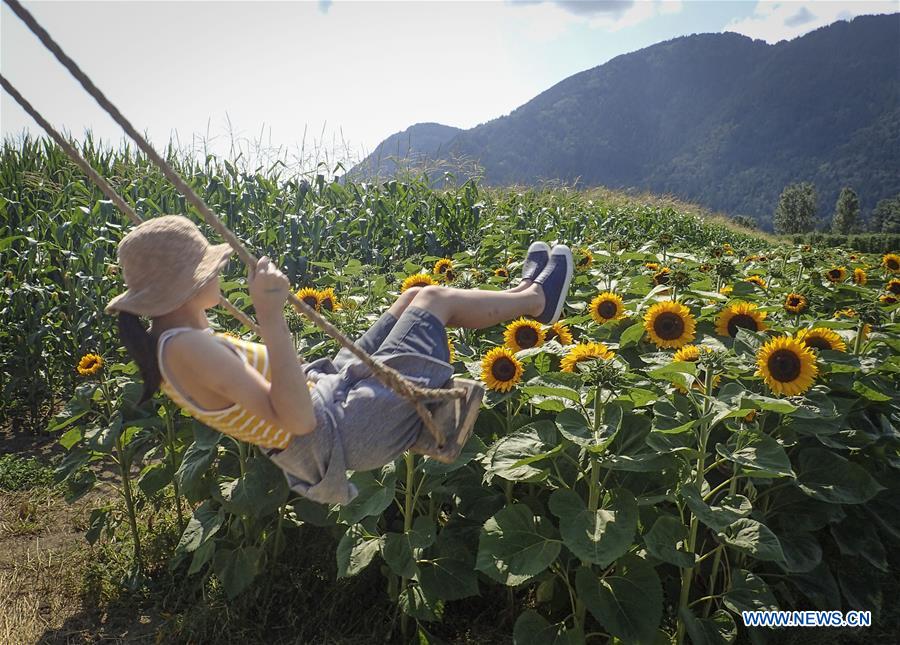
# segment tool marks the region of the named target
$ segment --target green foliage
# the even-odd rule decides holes
[[[845,235],[858,231],[860,227],[860,208],[858,196],[852,188],[846,187],[842,189],[838,199],[833,216],[831,229],[833,233]]]
[[[879,201],[872,213],[870,225],[870,230],[874,233],[879,233],[900,234],[900,194],[896,196]]]
[[[552,179],[581,186],[635,187],[658,194],[670,193],[717,211],[753,216],[764,230],[772,230],[771,214],[784,185],[801,180],[814,184],[823,204],[834,204],[843,186],[854,185],[866,214],[880,200],[900,193],[900,114],[896,57],[883,55],[898,50],[898,13],[862,16],[823,27],[798,38],[772,45],[734,33],[696,34],[654,44],[566,78],[506,115],[463,131],[423,123],[391,138],[359,166],[366,170],[386,155],[404,156],[409,147],[415,160],[425,155],[434,160],[478,160],[484,180],[491,185],[533,185]],[[808,229],[830,226],[830,207]]]
[[[43,464],[36,458],[24,458],[9,453],[0,455],[0,491],[14,491],[27,490],[42,486],[50,486],[53,482],[53,472],[51,468]]]
[[[795,235],[790,239],[797,244],[806,244],[813,245],[818,248],[844,248],[866,253],[885,253],[894,252],[900,248],[900,234],[862,234],[840,235],[817,233],[812,233],[805,235]]]
[[[807,232],[813,230],[815,226],[817,208],[815,187],[809,182],[787,185],[782,192],[773,217],[773,224],[775,232],[781,234],[789,234]]]
[[[230,221],[252,245],[295,265],[299,285],[332,286],[345,306],[328,314],[345,332],[358,334],[391,300],[406,274],[430,269],[438,256],[452,257],[458,278],[486,290],[507,284],[492,269],[511,267],[534,237],[588,248],[595,261],[575,275],[564,321],[578,342],[604,342],[615,357],[563,373],[560,360],[572,351],[555,340],[519,353],[524,379],[507,393],[491,392],[459,460],[447,465],[408,453],[378,470],[351,475],[360,495],[344,507],[315,504],[291,492],[283,475],[259,450],[198,424],[160,397],[136,409],[140,386],[97,305],[122,288],[118,277],[73,242],[101,232],[109,259],[125,228],[114,228],[115,217],[49,148],[7,160],[8,165],[35,163],[29,185],[11,183],[19,230],[28,230],[25,242],[7,229],[11,300],[4,310],[5,385],[27,406],[30,383],[71,384],[70,401],[49,427],[67,451],[56,472],[76,498],[97,485],[96,466],[110,466],[118,472],[120,500],[92,510],[85,537],[97,545],[129,533],[135,551],[122,577],[131,589],[148,584],[147,533],[137,519],[147,508],[166,507],[177,519],[178,541],[171,544],[169,566],[181,593],[237,605],[263,598],[273,576],[299,567],[291,546],[315,529],[326,536],[334,557],[321,577],[338,586],[365,578],[371,604],[390,607],[404,641],[439,631],[460,607],[488,607],[516,642],[581,643],[591,634],[626,642],[723,642],[747,635],[736,617],[744,607],[829,608],[867,603],[875,598],[900,534],[897,505],[900,405],[897,308],[877,301],[889,278],[876,254],[850,260],[845,249],[774,247],[667,209],[602,204],[571,190],[488,191],[474,182],[437,192],[426,183],[342,184],[239,173],[230,162],[182,163],[200,185],[228,184],[208,194]],[[772,338],[823,325],[839,335],[849,351],[816,350],[817,380],[795,396],[782,397],[758,376],[760,348]],[[715,350],[694,363],[654,346],[643,317],[655,302],[675,297],[696,317],[696,343]],[[503,329],[451,330],[457,352],[456,371],[480,374],[479,358],[503,341]],[[715,323],[729,302],[723,290],[766,311],[766,329],[719,336]],[[117,157],[116,174],[170,207],[178,200],[132,157]],[[289,315],[289,326],[305,359],[334,353],[334,345],[301,319]],[[601,290],[613,290],[625,301],[625,319],[599,324],[590,317],[589,304]],[[78,354],[97,348],[107,359],[102,371],[74,377]],[[823,279],[829,267],[868,268],[867,285]],[[58,289],[50,278],[64,253],[81,288]],[[244,273],[235,267],[223,283],[232,300],[247,305]],[[94,323],[54,327],[28,309],[49,304],[55,315]],[[653,263],[680,272],[685,281],[653,287]],[[785,294],[801,289],[811,306],[799,315],[783,309]],[[27,356],[46,371],[26,375],[12,358]],[[214,323],[240,333],[238,326],[216,313]],[[873,321],[867,331],[849,308]],[[765,288],[746,280],[755,275],[764,278]]]

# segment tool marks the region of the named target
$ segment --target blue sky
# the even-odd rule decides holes
[[[389,135],[418,122],[433,121],[466,128],[506,114],[564,78],[626,53],[685,34],[732,31],[773,43],[855,15],[897,12],[898,2],[659,1],[497,0],[482,2],[316,1],[304,2],[27,2],[26,6],[134,124],[161,147],[172,138],[183,147],[233,155],[232,145],[250,155],[275,149],[290,162],[357,160]],[[41,46],[4,4],[0,10],[0,70],[52,123],[80,139],[87,128],[104,140],[118,143],[122,133]],[[3,136],[39,131],[35,123],[4,93],[0,106]]]

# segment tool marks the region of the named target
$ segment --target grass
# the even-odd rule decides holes
[[[53,469],[43,464],[37,459],[33,457],[24,458],[12,453],[0,455],[0,491],[20,491],[27,490],[42,486],[50,486],[53,482]]]

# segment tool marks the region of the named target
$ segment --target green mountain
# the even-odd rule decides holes
[[[384,163],[385,153],[395,156],[398,140],[415,152],[414,161],[460,158],[478,161],[487,184],[532,184],[550,179],[669,194],[735,215],[748,215],[768,229],[780,192],[789,182],[810,181],[816,186],[821,223],[829,221],[841,187],[850,186],[859,194],[864,215],[880,200],[900,192],[900,13],[837,22],[795,39],[771,45],[733,33],[701,34],[677,38],[625,55],[565,79],[509,114],[467,130],[422,123],[388,139],[352,173],[391,175],[396,166]]]

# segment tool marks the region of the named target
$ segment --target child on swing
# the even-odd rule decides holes
[[[121,340],[140,369],[144,383],[142,403],[159,389],[196,419],[224,433],[259,446],[284,472],[292,489],[317,502],[346,504],[357,494],[345,471],[377,469],[408,450],[449,461],[458,456],[482,400],[483,388],[469,381],[466,398],[430,405],[440,426],[452,420],[451,427],[443,427],[448,443],[439,450],[411,403],[384,385],[365,364],[344,348],[333,359],[323,358],[304,365],[298,360],[283,312],[291,284],[266,256],[249,272],[249,293],[253,302],[263,343],[252,343],[212,331],[205,311],[220,302],[219,275],[233,251],[228,244],[210,245],[195,224],[181,215],[155,217],[134,228],[119,243],[118,256],[128,290],[108,302],[106,313],[117,312]],[[503,292],[430,286],[405,290],[356,343],[360,348],[420,386],[446,388],[453,378],[445,327],[484,328],[526,315],[545,323],[557,322],[574,270],[569,247],[536,242],[529,248],[519,285]],[[441,414],[441,409],[455,405],[455,414]],[[151,319],[148,331],[141,322],[140,316]]]

